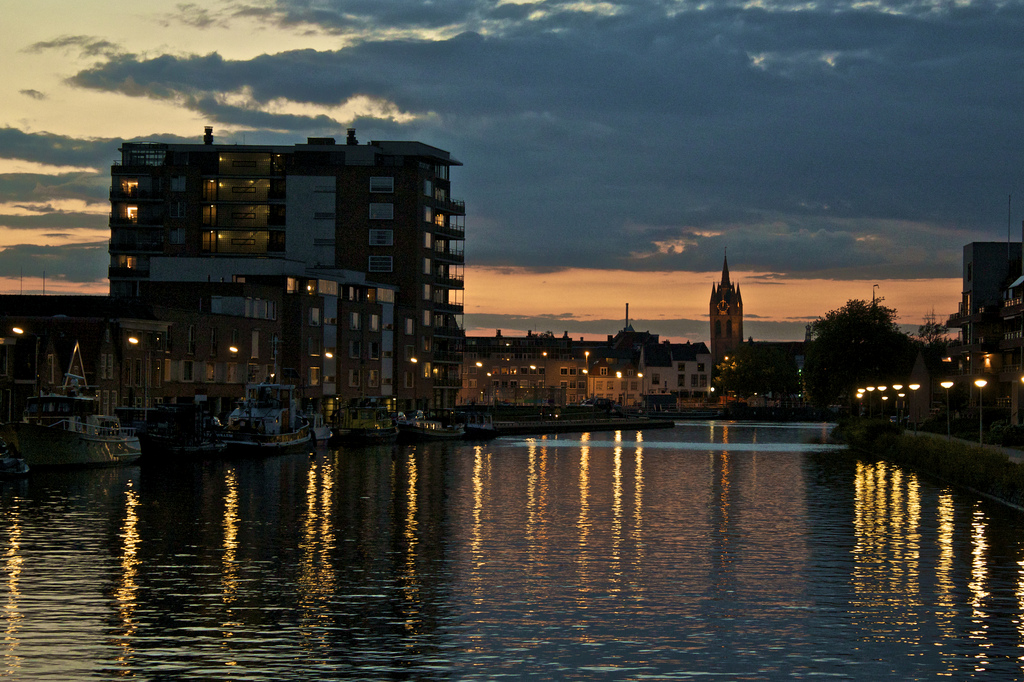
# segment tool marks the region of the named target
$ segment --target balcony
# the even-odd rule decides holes
[[[118,238],[109,240],[108,245],[108,252],[115,253],[130,253],[134,252],[155,253],[163,253],[164,247],[162,239],[146,238]]]
[[[116,216],[111,213],[109,219],[109,224],[111,227],[132,226],[142,226],[163,227],[163,216],[132,215],[134,216],[120,215]]]
[[[981,306],[971,308],[961,303],[957,312],[951,315],[948,319],[945,325],[948,329],[958,327],[970,322],[977,322],[982,321],[988,315],[995,315],[999,307],[995,305]]]
[[[147,278],[149,275],[149,270],[136,267],[131,268],[127,267],[118,267],[110,266],[108,269],[108,277],[112,279],[117,278],[131,278],[135,279],[142,278]]]
[[[148,190],[142,190],[136,187],[123,188],[119,186],[111,188],[109,195],[110,200],[116,201],[139,200],[137,199],[160,201],[164,200],[162,195]]]
[[[996,350],[999,346],[1002,340],[1002,335],[988,335],[986,336],[977,336],[968,342],[957,339],[950,342],[947,347],[949,354],[954,355],[966,353],[981,352],[991,352]]]
[[[434,247],[434,258],[439,261],[452,264],[464,264],[464,249],[450,244],[445,248],[443,241],[436,241]]]
[[[456,200],[444,198],[433,197],[431,200],[435,208],[446,212],[450,214],[464,216],[465,214],[465,204],[464,200]]]
[[[434,285],[454,289],[464,289],[464,278],[460,276],[445,276],[440,274],[436,274],[434,280]]]

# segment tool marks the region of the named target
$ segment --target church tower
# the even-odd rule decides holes
[[[726,254],[724,260],[721,283],[713,284],[710,302],[710,347],[713,364],[718,365],[729,352],[743,341],[743,312],[742,299],[739,286],[731,284]]]

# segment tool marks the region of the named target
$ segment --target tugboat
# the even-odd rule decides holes
[[[223,442],[227,445],[227,455],[259,456],[308,452],[312,445],[312,437],[309,422],[299,413],[294,385],[263,383],[246,385],[245,399],[228,415],[226,427],[221,434]]]
[[[338,425],[334,431],[332,442],[342,445],[376,445],[392,443],[397,439],[399,431],[394,420],[389,416],[384,408],[373,405],[364,406],[350,406],[341,411],[338,416]]]
[[[92,396],[82,395],[79,381],[84,382],[85,378],[67,374],[60,393],[49,393],[28,398],[23,418],[20,422],[9,422],[0,427],[0,436],[14,455],[31,468],[90,466],[113,466],[134,463],[141,455],[141,446],[133,428],[122,428],[117,415],[102,415],[97,413],[97,402]]]

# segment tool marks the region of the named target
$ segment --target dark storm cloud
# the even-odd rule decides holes
[[[97,243],[60,246],[19,245],[6,247],[0,250],[0,272],[16,277],[19,272],[27,277],[40,277],[45,273],[47,280],[59,280],[74,283],[93,283],[105,281],[107,277],[107,265],[109,261],[107,241]]]
[[[28,229],[34,230],[47,229],[62,229],[78,228],[103,229],[107,227],[110,221],[106,214],[90,214],[58,211],[51,209],[38,212],[32,215],[0,215],[0,227],[11,230]]]
[[[810,10],[805,3],[772,3],[768,9],[744,9],[724,2],[696,11],[690,4],[607,3],[615,12],[578,12],[579,3],[545,2],[520,6],[468,1],[451,3],[291,2],[236,8],[284,25],[307,25],[357,38],[355,45],[336,51],[299,50],[234,61],[218,55],[163,55],[149,60],[120,53],[70,79],[81,87],[179,102],[220,125],[309,133],[336,132],[341,125],[324,116],[306,116],[258,106],[278,99],[332,107],[358,95],[380,98],[419,118],[408,124],[369,118],[357,121],[361,139],[420,139],[450,151],[467,166],[455,172],[455,192],[468,200],[467,256],[474,264],[716,270],[726,245],[737,265],[812,277],[956,277],[963,242],[1005,236],[1007,194],[1019,190],[1024,136],[1018,114],[1024,95],[1024,53],[1019,48],[1024,12],[1021,4],[950,6],[919,2],[887,3],[877,10],[855,9],[853,1]],[[455,26],[471,29],[444,40],[375,38],[370,30],[422,30]],[[222,95],[249,92],[256,106]]]
[[[78,199],[90,202],[105,202],[109,196],[110,176],[76,172],[50,175],[27,173],[0,174],[0,201],[33,201],[46,202],[61,199]]]
[[[0,130],[0,158],[19,159],[60,166],[90,167],[101,168],[109,166],[116,152],[117,141],[97,139],[93,141],[48,133],[27,133],[15,128],[3,127]]]

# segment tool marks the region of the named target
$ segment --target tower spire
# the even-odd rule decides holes
[[[730,283],[728,266],[727,257],[727,248],[726,246],[724,259],[723,264],[722,279],[721,281],[723,285],[729,285]]]

